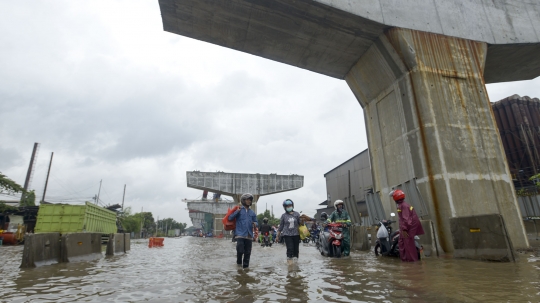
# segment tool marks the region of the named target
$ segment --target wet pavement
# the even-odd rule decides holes
[[[372,252],[354,252],[349,258],[329,259],[321,256],[313,245],[301,244],[299,263],[295,266],[287,266],[284,246],[276,245],[271,248],[262,248],[254,243],[250,269],[239,269],[235,263],[235,244],[225,239],[184,237],[180,238],[166,238],[162,248],[148,248],[146,240],[133,240],[130,253],[123,255],[102,258],[97,260],[44,266],[32,269],[19,269],[23,246],[0,246],[2,261],[0,265],[0,302],[248,302],[540,302],[540,257],[534,252],[519,252],[519,261],[515,263],[495,263],[445,258],[427,258],[417,264],[401,263],[398,259],[375,257]]]

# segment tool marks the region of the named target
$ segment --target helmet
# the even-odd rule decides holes
[[[395,201],[399,201],[404,199],[405,198],[405,194],[402,190],[398,189],[396,190],[395,190],[391,193],[394,200]]]
[[[245,201],[246,200],[250,199],[252,203],[254,199],[254,198],[252,194],[248,193],[246,193],[241,196],[241,204],[245,206],[246,206]]]
[[[266,218],[263,218],[263,221],[262,219],[263,223],[268,223],[268,218],[264,217]]]
[[[292,200],[288,199],[286,199],[283,203],[283,205],[282,203],[284,209],[288,208],[286,207],[288,206],[292,206],[294,209],[294,202]]]
[[[321,220],[326,221],[328,218],[328,214],[326,212],[322,212],[320,215]]]
[[[341,200],[337,200],[334,202],[334,206],[337,210],[337,205],[341,204],[344,205],[344,202]]]

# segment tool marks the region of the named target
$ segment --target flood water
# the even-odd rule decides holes
[[[133,240],[130,252],[124,255],[103,258],[96,260],[43,266],[32,269],[19,269],[23,246],[0,246],[1,263],[0,268],[0,302],[137,302],[141,301],[158,302],[540,302],[540,258],[532,253],[520,253],[518,263],[495,263],[445,258],[427,258],[417,264],[401,263],[398,259],[375,257],[372,252],[353,252],[350,258],[330,259],[321,256],[313,245],[301,244],[298,266],[287,267],[284,245],[276,245],[271,248],[262,248],[254,242],[250,268],[245,270],[238,268],[236,264],[235,244],[226,239],[184,237],[180,238],[166,238],[162,248],[148,248],[146,240]]]

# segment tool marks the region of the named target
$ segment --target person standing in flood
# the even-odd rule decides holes
[[[237,264],[245,268],[249,267],[250,258],[254,234],[253,233],[253,228],[257,226],[257,218],[254,212],[250,207],[254,199],[250,193],[246,193],[241,196],[241,201],[242,207],[230,215],[228,219],[231,221],[236,219],[235,237],[237,243],[236,247],[237,253]]]
[[[417,235],[423,235],[424,231],[419,218],[414,210],[414,208],[405,201],[405,193],[401,190],[398,189],[391,192],[392,197],[396,203],[399,220],[400,236],[398,241],[400,257],[403,262],[413,262],[419,260],[418,252],[415,243],[414,237]]]
[[[300,240],[299,227],[301,223],[300,214],[294,211],[294,203],[291,199],[287,199],[282,203],[285,213],[281,215],[280,224],[278,230],[277,238],[279,243],[280,236],[284,239],[286,246],[287,263],[290,265],[297,262],[299,254],[299,246]]]

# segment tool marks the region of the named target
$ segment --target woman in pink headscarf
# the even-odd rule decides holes
[[[397,205],[397,210],[399,218],[400,237],[399,238],[399,251],[402,262],[413,262],[419,260],[414,237],[417,235],[423,235],[424,231],[419,218],[418,217],[412,206],[405,202],[405,195],[403,191],[398,189],[392,192],[392,196]]]

